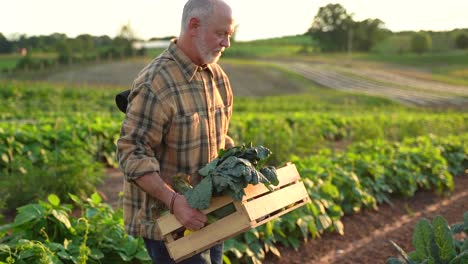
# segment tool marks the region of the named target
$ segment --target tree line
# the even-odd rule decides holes
[[[316,42],[320,50],[326,52],[332,52],[357,51],[368,52],[373,50],[379,44],[391,36],[405,36],[409,41],[407,49],[413,52],[420,53],[426,52],[432,50],[433,39],[443,38],[452,42],[455,49],[468,49],[468,29],[458,29],[451,32],[435,32],[431,31],[409,32],[404,32],[394,33],[385,28],[385,23],[378,19],[368,19],[361,21],[354,21],[351,14],[348,13],[344,7],[339,4],[329,4],[320,8],[314,19],[311,26],[306,33]],[[403,49],[403,47],[398,48]]]
[[[146,54],[145,48],[135,48],[133,44],[136,40],[132,30],[129,25],[124,25],[117,36],[113,38],[106,35],[100,36],[93,36],[88,34],[84,34],[71,38],[62,33],[54,33],[50,35],[33,36],[29,37],[22,35],[13,40],[9,40],[0,32],[0,54],[20,53],[22,57],[16,65],[16,69],[27,69],[36,70],[51,67],[60,64],[60,65],[93,61],[121,59],[126,57],[141,56]],[[56,54],[53,56],[33,56],[30,54]]]
[[[457,29],[450,32],[434,32],[430,31],[410,32],[399,32],[395,33],[385,28],[385,23],[379,19],[368,19],[361,21],[355,21],[345,8],[339,4],[329,4],[320,8],[313,20],[311,26],[305,34],[310,36],[315,49],[324,52],[334,52],[357,51],[367,52],[375,50],[390,37],[403,39],[407,41],[388,44],[398,51],[409,51],[420,53],[431,51],[437,51],[437,42],[446,43],[448,38],[452,48],[459,49],[468,49],[468,29]],[[11,53],[25,51],[25,55],[18,64],[19,68],[25,67],[34,68],[47,67],[54,64],[68,64],[77,62],[88,61],[110,60],[147,54],[145,48],[135,49],[133,43],[137,40],[128,23],[122,27],[119,34],[114,38],[107,36],[93,36],[85,33],[74,38],[69,38],[65,34],[55,33],[50,35],[29,37],[22,35],[13,40],[8,40],[0,31],[0,54]],[[30,53],[53,53],[57,55],[53,58],[31,58]]]

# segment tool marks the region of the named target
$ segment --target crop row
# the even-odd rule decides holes
[[[8,205],[7,209],[13,209],[26,202],[54,193],[65,195],[69,192],[80,194],[90,193],[102,177],[102,165],[116,167],[115,146],[121,122],[119,118],[104,115],[100,116],[76,114],[72,116],[59,118],[40,118],[36,120],[8,120],[0,124],[0,168],[2,172],[0,194],[0,202]],[[344,117],[329,115],[318,116],[297,113],[289,115],[280,115],[266,114],[260,115],[250,114],[234,117],[230,130],[232,137],[239,143],[251,142],[269,147],[274,152],[269,161],[272,165],[280,165],[290,160],[292,154],[301,157],[306,157],[326,148],[338,151],[343,150],[347,144],[364,140],[379,139],[391,141],[400,141],[404,139],[431,133],[441,136],[468,132],[468,114],[434,115],[375,116],[367,115]]]
[[[441,137],[423,136],[394,143],[382,140],[374,140],[353,144],[344,152],[334,153],[327,151],[317,153],[306,158],[293,158],[292,160],[297,166],[311,198],[312,202],[264,225],[226,241],[225,256],[233,262],[252,261],[259,264],[268,252],[279,255],[278,244],[288,247],[298,248],[302,241],[319,236],[325,232],[345,232],[341,219],[346,214],[351,214],[366,208],[377,208],[380,203],[387,202],[395,195],[411,196],[418,189],[434,190],[438,193],[449,193],[453,188],[453,177],[468,167],[468,133],[461,136]],[[109,263],[108,259],[115,261],[115,256],[120,256],[120,262],[131,261],[133,257],[145,258],[139,253],[143,246],[142,243],[124,235],[121,211],[115,213],[107,206],[99,204],[101,199],[95,196],[87,206],[75,196],[71,196],[74,202],[83,207],[87,208],[80,219],[69,219],[70,207],[61,207],[58,198],[49,197],[50,204],[30,204],[20,208],[18,216],[13,223],[0,228],[0,249],[4,250],[0,255],[2,261],[9,257],[19,260],[27,260],[32,257],[59,258],[65,263],[87,257],[89,263]],[[122,246],[112,244],[107,233],[99,226],[111,221],[114,228],[113,234]],[[72,237],[76,238],[73,245],[69,244]],[[5,235],[9,231],[13,231],[12,235]],[[71,229],[71,223],[76,225]],[[40,230],[35,233],[30,230]]]
[[[412,196],[416,190],[432,190],[440,194],[449,192],[454,188],[453,175],[461,175],[468,166],[468,134],[458,137],[446,137],[424,136],[405,140],[399,143],[393,143],[381,140],[370,141],[353,144],[345,151],[339,154],[328,151],[323,152],[304,158],[292,158],[298,169],[313,202],[263,226],[249,231],[226,243],[226,253],[234,258],[244,258],[259,262],[268,252],[279,254],[275,246],[279,244],[297,249],[302,241],[307,241],[310,237],[315,238],[327,231],[331,231],[341,233],[345,232],[341,219],[345,214],[352,214],[365,208],[376,209],[379,204],[390,201],[393,196]]]
[[[451,192],[454,177],[468,168],[468,113],[434,111],[400,108],[389,103],[382,109],[371,99],[362,107],[355,101],[346,102],[349,108],[340,106],[346,98],[339,99],[336,104],[320,105],[314,97],[305,96],[296,98],[271,97],[256,99],[236,98],[235,109],[229,132],[238,144],[250,142],[270,148],[273,152],[269,162],[277,166],[292,160],[298,168],[313,201],[308,205],[226,242],[225,254],[232,262],[248,260],[258,262],[268,253],[279,254],[277,244],[297,248],[302,241],[329,231],[344,232],[340,217],[367,208],[376,208],[380,203],[389,201],[395,195],[411,196],[418,189],[434,190],[439,193]],[[18,208],[19,212],[42,213],[37,219],[47,219],[52,225],[42,232],[22,232],[26,230],[42,230],[39,225],[34,227],[21,224],[32,224],[32,217],[18,218],[20,222],[0,229],[0,261],[5,261],[5,252],[16,258],[32,253],[20,253],[23,247],[43,252],[59,253],[76,262],[79,257],[88,259],[89,264],[98,259],[105,263],[109,253],[125,262],[142,248],[141,241],[131,239],[123,234],[121,210],[114,212],[94,195],[88,204],[75,197],[70,199],[69,192],[83,198],[91,194],[102,180],[104,166],[116,167],[115,146],[123,116],[115,107],[113,95],[120,90],[83,87],[67,87],[42,83],[32,85],[21,82],[0,82],[0,181],[0,208],[11,210],[28,203],[24,209]],[[64,202],[73,202],[84,209],[80,219],[75,219],[69,215],[70,209],[53,198],[49,198],[49,203],[30,203],[46,197],[52,192]],[[73,238],[54,240],[56,230],[70,231],[66,219],[80,231],[81,240]],[[100,241],[109,239],[105,233],[97,233],[105,223],[116,227],[114,240],[121,244],[107,244],[105,250]],[[11,241],[5,246],[7,232],[19,231],[17,244]],[[36,245],[53,245],[45,249]],[[23,233],[37,236],[21,237]],[[342,113],[343,109],[358,109]],[[83,241],[85,234],[91,238]],[[69,244],[72,239],[78,244]]]
[[[435,127],[440,126],[440,132],[449,132],[443,128],[457,127],[463,132],[464,116],[429,115],[421,120],[414,118],[409,121],[386,121],[379,124],[389,123],[402,131],[410,131],[401,142],[383,139],[383,133],[367,133],[370,140],[349,145],[345,151],[320,150],[309,140],[303,136],[308,134],[298,128],[305,128],[325,143],[334,143],[353,138],[353,126],[374,123],[363,115],[361,123],[357,117],[342,118],[336,117],[328,119],[297,114],[284,119],[278,114],[275,119],[269,115],[258,116],[247,115],[241,120],[234,119],[232,128],[234,137],[238,140],[255,138],[254,142],[270,147],[274,152],[282,154],[297,165],[312,198],[312,203],[264,226],[250,231],[226,242],[226,254],[232,259],[248,258],[261,261],[266,252],[278,253],[276,246],[279,243],[297,248],[301,240],[317,236],[326,231],[344,232],[340,220],[343,215],[367,208],[376,208],[379,203],[387,201],[395,194],[410,196],[419,188],[434,190],[440,193],[450,191],[453,187],[453,175],[459,175],[467,166],[467,136],[427,136],[414,139],[407,135],[418,131],[423,134],[427,126]],[[115,119],[103,117],[97,118],[84,115],[60,119],[46,118],[40,121],[12,122],[3,123],[0,127],[2,184],[2,196],[7,198],[4,202],[9,205],[23,203],[45,197],[46,193],[56,193],[65,200],[67,193],[89,194],[100,178],[99,173],[103,161],[109,165],[115,166],[115,142],[120,122]],[[303,155],[295,157],[290,155],[300,143],[309,144],[310,149],[304,148]]]

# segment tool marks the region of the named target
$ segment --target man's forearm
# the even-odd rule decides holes
[[[135,180],[136,184],[145,192],[159,200],[165,203],[167,207],[171,209],[171,212],[182,225],[191,230],[198,230],[204,226],[208,218],[203,213],[196,209],[192,209],[183,195],[174,195],[175,193],[173,189],[163,181],[159,174],[155,172],[143,175]]]
[[[165,183],[157,172],[153,172],[144,175],[136,179],[135,181],[140,188],[144,191],[150,195],[166,204],[169,208],[174,191],[170,186]]]

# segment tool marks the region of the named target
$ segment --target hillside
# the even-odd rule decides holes
[[[310,91],[310,86],[320,86],[346,92],[364,94],[387,98],[396,102],[412,106],[443,107],[451,107],[465,110],[468,106],[468,86],[443,83],[433,79],[431,74],[414,67],[400,67],[374,63],[373,64],[354,62],[352,66],[341,63],[330,64],[315,60],[232,60],[226,59],[220,63],[230,78],[235,96],[242,97],[253,97],[275,95],[285,95],[298,94]],[[110,84],[125,87],[130,87],[134,77],[147,61],[143,60],[129,61],[95,65],[53,73],[45,77],[47,81],[71,83],[92,84]]]

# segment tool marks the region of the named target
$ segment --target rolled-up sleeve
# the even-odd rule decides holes
[[[229,136],[227,134],[225,137],[225,149],[227,149],[235,146],[234,140]]]
[[[155,153],[155,149],[161,144],[164,126],[167,119],[162,105],[149,86],[145,85],[132,88],[129,98],[129,103],[126,115],[121,128],[119,140],[117,142],[117,155],[120,168],[124,173],[127,181],[132,181],[148,173],[160,171],[160,165]]]

